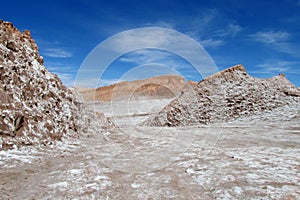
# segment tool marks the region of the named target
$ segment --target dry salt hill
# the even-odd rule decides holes
[[[158,126],[186,126],[201,123],[205,124],[219,122],[224,122],[243,117],[258,115],[262,112],[274,110],[284,106],[292,106],[300,104],[300,89],[296,87],[290,82],[286,78],[283,74],[271,78],[265,79],[254,78],[247,74],[245,68],[241,65],[237,65],[215,74],[200,81],[196,87],[192,87],[164,108],[156,115],[147,120],[143,125]],[[299,108],[295,108],[294,113],[300,114]]]
[[[51,73],[47,70],[43,64],[43,58],[39,55],[38,48],[29,31],[19,32],[11,23],[0,20],[0,117],[0,149],[7,149],[16,146],[39,144],[47,144],[54,140],[60,140],[63,136],[68,134],[74,136],[86,131],[90,128],[101,126],[105,120],[99,118],[91,112],[84,106],[82,98],[73,91],[64,86],[58,76]],[[99,123],[95,122],[97,118]]]

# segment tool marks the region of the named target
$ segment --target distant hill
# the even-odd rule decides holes
[[[120,99],[124,98],[137,99],[145,99],[143,98],[149,99],[170,98],[174,98],[178,96],[182,90],[189,86],[195,85],[195,83],[191,81],[185,84],[184,77],[179,76],[175,75],[166,75],[153,77],[147,79],[128,82],[122,82],[107,86],[96,88],[98,89],[88,89],[78,88],[77,91],[84,96],[85,99],[89,101],[109,101],[113,99]]]

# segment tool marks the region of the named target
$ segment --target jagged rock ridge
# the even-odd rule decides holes
[[[56,139],[61,139],[63,135],[70,134],[74,135],[88,129],[92,122],[96,122],[97,115],[87,111],[85,106],[82,103],[82,99],[73,91],[65,87],[57,76],[49,72],[43,65],[43,58],[39,55],[38,48],[29,31],[19,32],[11,23],[0,20],[0,149],[7,149],[15,146],[37,144],[46,144]]]
[[[160,111],[157,115],[150,118],[143,123],[144,125],[157,126],[181,126],[191,125],[199,123],[208,123],[229,121],[244,116],[256,115],[265,110],[271,110],[292,103],[300,102],[300,90],[287,80],[283,74],[267,79],[260,79],[249,76],[242,65],[237,65],[213,75],[199,82],[197,86],[185,92]]]

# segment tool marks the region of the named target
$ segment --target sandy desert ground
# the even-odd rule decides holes
[[[171,100],[148,100],[125,102],[99,103],[91,104],[91,107],[103,112],[114,120],[118,128],[112,130],[108,130],[103,134],[95,132],[76,138],[65,138],[61,141],[47,147],[24,147],[19,150],[0,151],[0,199],[170,199],[300,199],[300,122],[299,113],[287,107],[259,116],[236,120],[231,122],[208,125],[198,125],[187,127],[147,127],[137,125],[150,115],[158,111]]]

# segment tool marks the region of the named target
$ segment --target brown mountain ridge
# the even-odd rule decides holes
[[[107,86],[100,87],[96,89],[85,89],[79,88],[78,91],[88,101],[107,101],[125,98],[136,99],[134,100],[146,98],[149,99],[172,98],[177,97],[181,91],[188,87],[196,84],[196,82],[191,81],[185,82],[183,77],[176,75],[165,75],[161,76],[157,76],[141,80],[132,81],[130,82],[126,81],[114,84]]]

